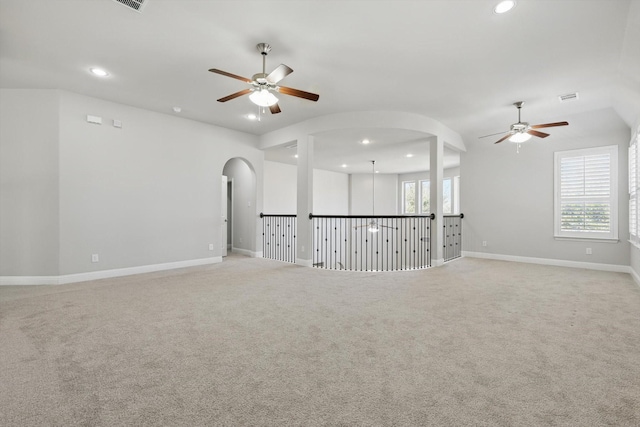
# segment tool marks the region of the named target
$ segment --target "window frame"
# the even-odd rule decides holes
[[[425,184],[429,187],[429,191],[428,194],[430,195],[430,180],[426,179],[419,180],[420,198],[419,202],[420,210],[420,214],[430,214],[430,208],[428,212],[423,211],[423,196],[422,198],[423,192],[423,187]],[[429,197],[429,203],[430,201],[430,196]],[[429,204],[429,209],[430,207],[430,202]]]
[[[405,215],[415,215],[417,210],[418,202],[417,185],[415,180],[410,180],[408,181],[402,181],[402,213]],[[406,193],[407,189],[407,184],[414,184],[414,212],[406,212],[407,202]]]
[[[611,145],[581,149],[554,152],[554,238],[559,239],[593,240],[604,241],[618,241],[618,182],[619,178],[618,159],[618,151],[619,147],[616,145]],[[610,165],[609,176],[610,182],[608,203],[610,207],[610,229],[608,232],[596,231],[565,231],[561,230],[562,215],[561,178],[561,172],[560,167],[562,158],[581,157],[606,154],[610,154]],[[586,195],[584,201],[590,200]]]
[[[454,206],[454,191],[453,184],[454,182],[453,177],[445,177],[442,181],[443,188],[442,191],[443,192],[442,203],[443,215],[453,215],[455,211]],[[445,197],[446,199],[445,190],[446,182],[449,182],[449,203],[450,211],[445,213]]]
[[[423,187],[426,183],[430,188],[430,179],[417,179],[413,180],[409,180],[401,181],[401,210],[403,215],[426,215],[432,213],[423,211],[423,200],[422,193]],[[459,174],[454,176],[444,177],[442,181],[443,185],[443,215],[459,215],[459,182],[460,178]],[[415,212],[406,212],[406,184],[414,184],[414,194]],[[450,182],[449,186],[451,193],[450,198],[451,212],[444,212],[444,188],[446,180]]]
[[[640,248],[640,158],[640,127],[639,125],[630,141],[628,155],[628,173],[629,181],[628,185],[629,203],[629,242],[635,246]]]

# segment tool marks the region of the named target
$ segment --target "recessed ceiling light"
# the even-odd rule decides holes
[[[342,164],[341,166],[342,168],[346,168],[347,166],[347,164]]]
[[[413,156],[413,154],[410,153],[405,156],[408,158],[414,157]]]
[[[494,13],[499,14],[505,13],[509,11],[515,7],[516,3],[515,1],[511,0],[505,0],[496,5],[494,9]]]
[[[245,117],[247,117],[247,119],[252,120],[256,120],[257,118],[258,117],[254,114],[249,114]]]
[[[100,68],[92,68],[94,67],[90,68],[90,72],[95,75],[101,77],[106,77],[110,74],[105,70]]]
[[[292,157],[297,158],[298,158],[298,154],[296,154]]]
[[[364,139],[360,142],[365,145],[370,143],[370,140],[368,139]]]

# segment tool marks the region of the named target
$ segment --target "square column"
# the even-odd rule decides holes
[[[430,200],[431,212],[435,215],[435,219],[431,221],[431,250],[432,266],[440,266],[444,264],[443,247],[444,242],[442,228],[444,224],[443,217],[443,160],[444,154],[443,141],[440,137],[436,137],[430,140]]]
[[[297,139],[297,216],[296,249],[296,263],[301,265],[312,266],[313,247],[312,234],[312,222],[309,218],[309,214],[313,212],[313,166],[314,140],[313,136],[306,135]]]

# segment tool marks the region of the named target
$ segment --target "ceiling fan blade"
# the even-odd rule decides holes
[[[279,92],[284,94],[298,97],[306,99],[313,101],[318,101],[319,95],[304,91],[283,86],[279,86],[277,89]]]
[[[294,71],[292,69],[284,64],[280,64],[277,68],[272,71],[266,78],[270,83],[275,84]]]
[[[569,124],[568,122],[564,121],[562,122],[561,122],[542,124],[534,125],[530,126],[531,129],[535,129],[560,126],[565,126]]]
[[[243,81],[247,83],[251,83],[252,81],[253,80],[247,78],[230,73],[217,69],[211,69],[208,71],[219,74],[236,79]]]
[[[216,101],[221,102],[226,102],[246,94],[251,93],[251,89],[247,89],[240,91],[227,96],[219,99]]]
[[[277,103],[269,107],[272,114],[277,114],[281,112],[281,110],[278,104]]]
[[[504,132],[500,132],[492,134],[482,136],[478,137],[479,139],[482,138],[498,135],[506,133],[503,131]]]
[[[494,143],[497,144],[502,142],[511,136],[513,135],[510,133],[509,133],[502,138],[496,142]]]
[[[534,130],[531,129],[527,131],[527,133],[540,138],[544,138],[550,135],[547,133],[541,132]]]

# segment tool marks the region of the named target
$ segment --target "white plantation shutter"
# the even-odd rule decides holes
[[[638,189],[638,161],[637,157],[638,153],[637,141],[633,141],[629,149],[629,154],[628,158],[629,162],[629,224],[630,240],[635,243],[638,243],[638,205],[637,201]]]
[[[555,215],[555,236],[563,237],[617,239],[617,146],[611,146],[589,149],[568,151],[555,153],[555,182],[556,192]]]
[[[629,149],[629,156],[628,161],[629,165],[629,223],[630,241],[636,245],[640,244],[640,239],[639,235],[640,231],[640,217],[639,213],[640,207],[638,201],[638,197],[640,194],[640,151],[638,145],[640,141],[640,127],[638,131],[631,141]]]

